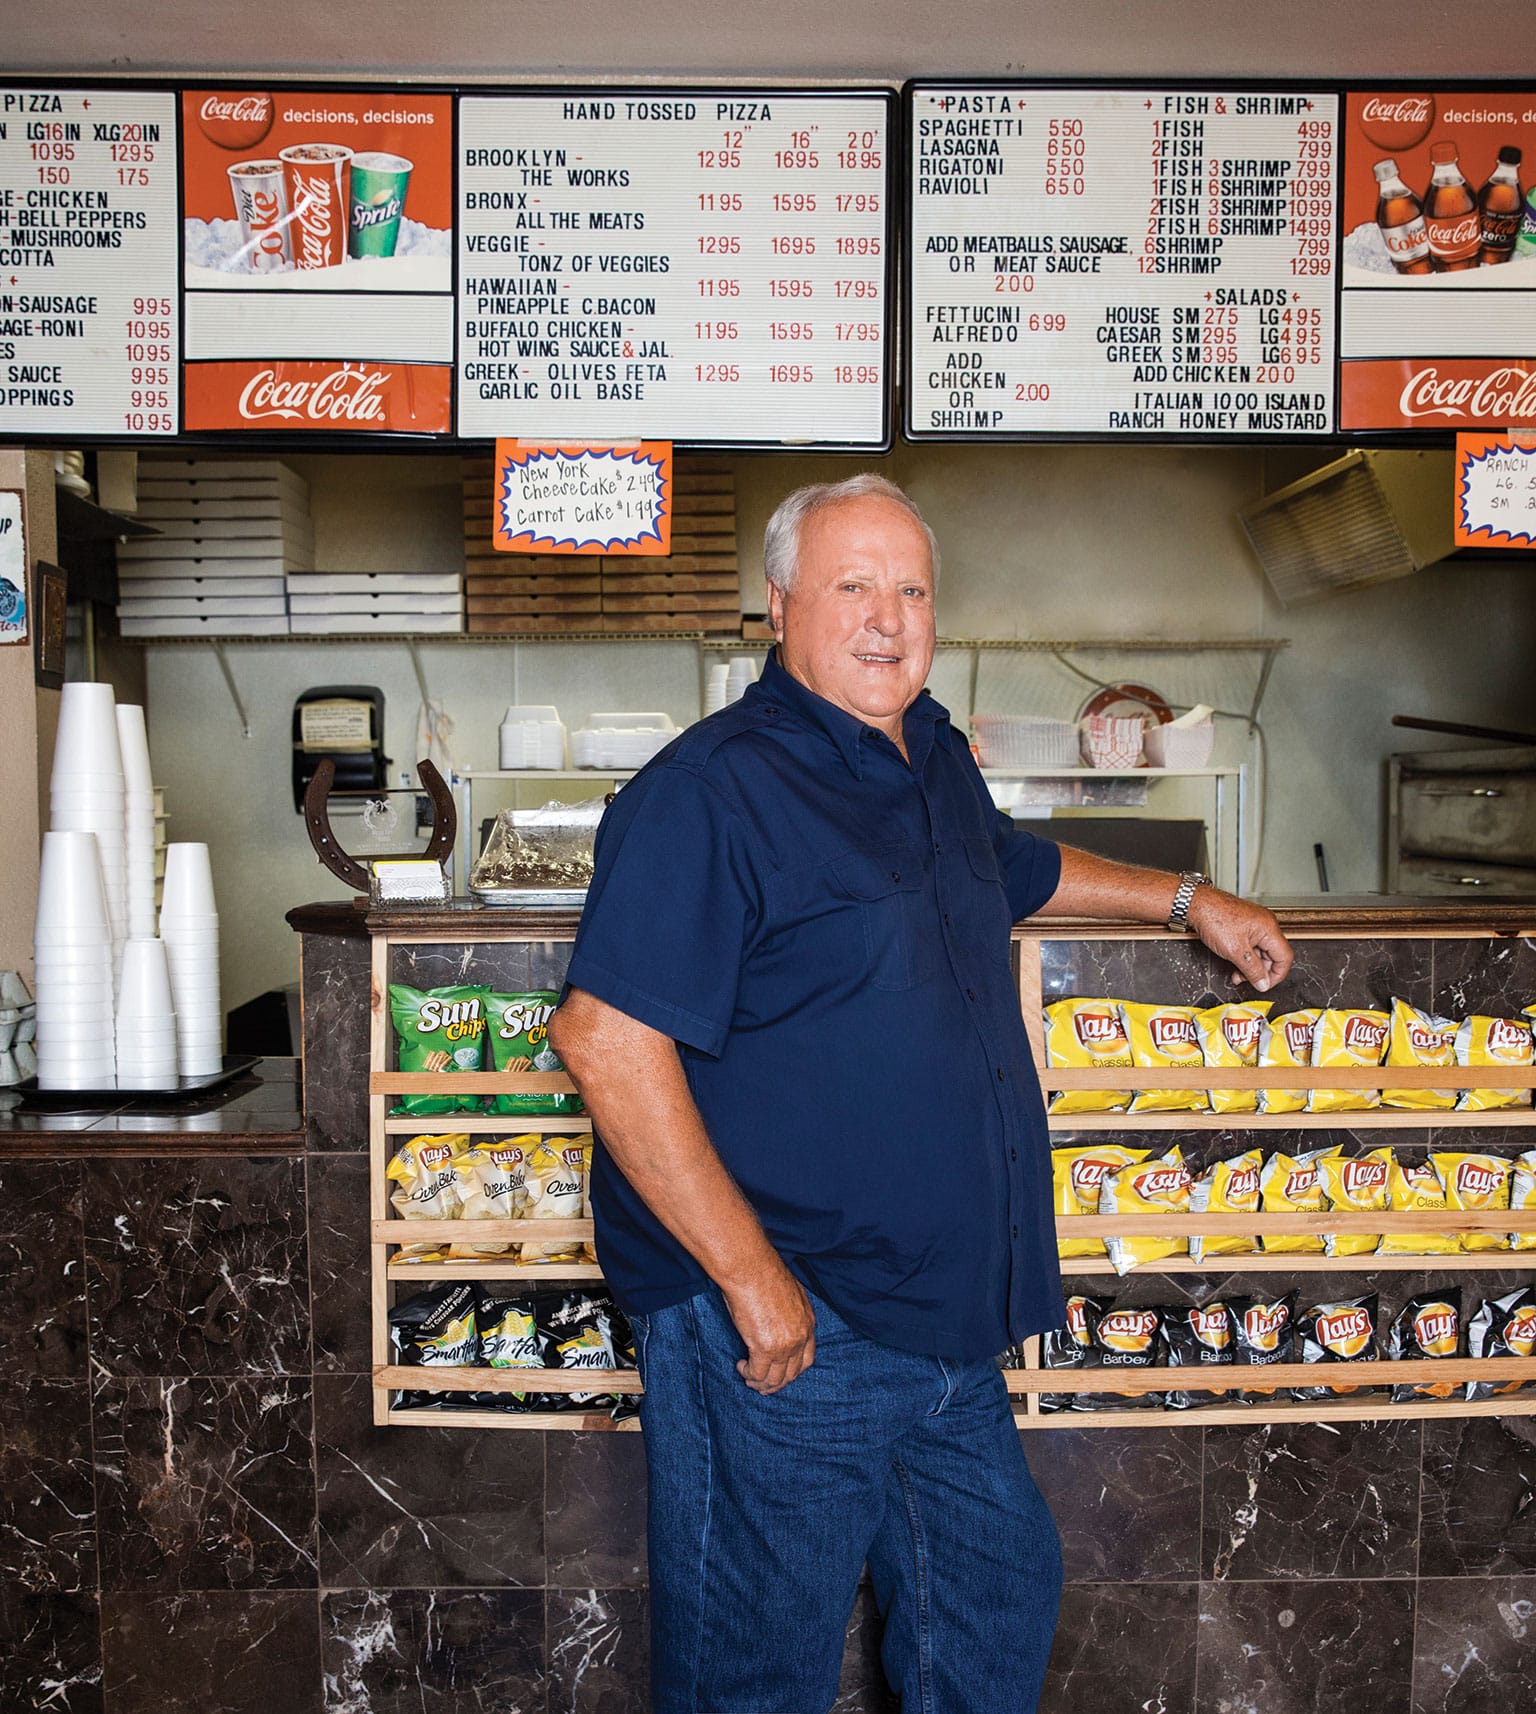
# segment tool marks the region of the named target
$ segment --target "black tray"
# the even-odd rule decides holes
[[[148,1100],[183,1099],[202,1095],[224,1087],[258,1063],[259,1055],[225,1055],[220,1071],[195,1077],[183,1077],[162,1088],[104,1089],[40,1089],[36,1077],[29,1078],[14,1086],[31,1105],[65,1105],[77,1110],[85,1106],[99,1105],[112,1110]]]

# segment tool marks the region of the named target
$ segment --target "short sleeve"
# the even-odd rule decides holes
[[[730,1027],[743,952],[759,913],[760,890],[742,822],[728,802],[707,780],[690,768],[666,765],[640,776],[617,795],[600,825],[595,848],[595,868],[566,981],[647,1025],[712,1057],[720,1054]]]
[[[1003,873],[1006,894],[1013,920],[1017,922],[1038,912],[1056,892],[1061,875],[1061,849],[1057,843],[1040,838],[1016,825],[1004,812],[998,812],[998,826],[993,844]]]

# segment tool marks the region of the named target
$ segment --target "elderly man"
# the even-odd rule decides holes
[[[1035,1707],[1055,1625],[1061,1573],[1056,1530],[1029,1474],[994,1354],[1061,1321],[1045,1116],[1010,969],[1009,925],[1028,914],[1085,914],[1187,925],[1259,990],[1285,975],[1291,955],[1271,915],[1203,881],[1105,862],[1036,838],[996,811],[963,736],[924,687],[935,647],[936,544],[911,500],[882,477],[800,489],[770,519],[764,554],[777,647],[744,699],[687,730],[617,797],[599,832],[596,871],[552,1037],[595,1116],[593,1204],[603,1268],[638,1333],[649,1483],[653,1704],[657,1714],[824,1714],[836,1696],[845,1626],[866,1561],[884,1623],[883,1666],[909,1714],[1024,1714]]]

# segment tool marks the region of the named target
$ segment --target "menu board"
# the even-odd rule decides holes
[[[1228,89],[1104,89],[1014,84],[910,86],[906,431],[912,439],[1143,436],[1201,439],[1327,435],[1334,423],[1336,96],[1322,92]]]
[[[472,96],[459,101],[458,429],[461,436],[588,442],[653,438],[697,444],[830,444],[879,448],[889,443],[887,351],[892,232],[889,94],[595,89],[563,93]]]
[[[1536,165],[1536,93],[1484,89],[1472,92],[1379,90],[1350,93],[1346,98],[1342,218],[1340,428],[1346,430],[1456,430],[1536,422],[1536,207],[1528,191]]]
[[[452,97],[363,91],[240,90],[225,87],[183,93],[186,426],[190,430],[449,433],[452,426]]]
[[[179,346],[176,196],[178,171],[175,97],[170,94],[115,88],[86,90],[0,87],[0,435],[165,436],[178,432]]]

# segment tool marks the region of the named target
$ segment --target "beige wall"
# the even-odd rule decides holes
[[[1268,828],[1258,886],[1272,895],[1314,891],[1313,842],[1325,844],[1336,892],[1378,887],[1383,758],[1420,742],[1388,725],[1394,711],[1515,727],[1529,724],[1528,664],[1536,638],[1536,603],[1524,568],[1439,568],[1393,585],[1287,612],[1275,605],[1235,520],[1238,507],[1264,490],[1264,457],[1253,450],[951,446],[903,449],[883,460],[747,457],[736,462],[748,606],[760,588],[760,537],[769,509],[790,485],[875,465],[911,487],[936,527],[945,555],[940,627],[949,636],[1291,637],[1272,678],[1263,717],[1270,753]],[[371,646],[232,645],[228,654],[254,727],[245,740],[213,656],[205,647],[148,650],[150,727],[157,777],[167,787],[171,837],[210,841],[225,928],[225,991],[230,1005],[295,977],[294,947],[281,915],[294,902],[343,894],[312,857],[288,789],[293,698],[318,683],[376,683],[387,695],[386,746],[398,769],[415,761],[418,693],[407,649],[386,640]],[[494,767],[498,719],[509,701],[554,703],[571,729],[601,709],[666,709],[680,725],[699,714],[700,657],[692,645],[666,643],[463,645],[423,642],[419,651],[430,688],[454,721],[453,754],[459,767]],[[459,564],[458,463],[449,457],[294,457],[312,485],[318,564],[323,569],[455,569]],[[1247,710],[1260,664],[1254,655],[1164,655],[1078,656],[1087,671],[1147,681],[1173,700]],[[980,659],[977,708],[1074,716],[1088,687],[1047,656],[993,653]],[[970,712],[970,657],[946,651],[937,660],[931,685],[959,716]],[[1252,764],[1256,756],[1241,722],[1223,721],[1217,760]],[[1199,812],[1186,787],[1156,786],[1169,813]],[[501,801],[477,793],[476,819]],[[1248,831],[1255,831],[1258,791],[1248,799]]]

